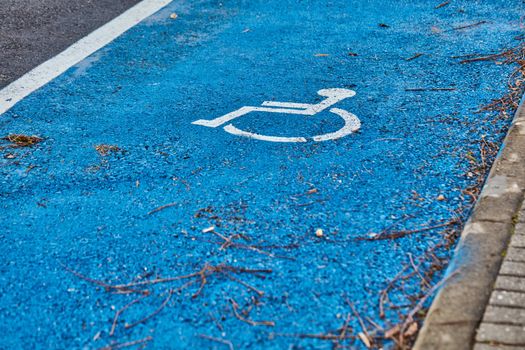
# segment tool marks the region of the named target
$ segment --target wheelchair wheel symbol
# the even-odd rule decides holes
[[[347,98],[354,96],[355,92],[351,90],[345,89],[332,88],[319,90],[318,94],[326,98],[318,104],[309,104],[285,102],[267,101],[263,102],[260,107],[246,106],[225,115],[221,117],[210,120],[201,119],[193,122],[192,124],[214,128],[227,124],[223,129],[227,132],[233,135],[251,138],[264,141],[275,142],[307,142],[309,138],[303,137],[288,137],[264,135],[238,129],[233,124],[228,122],[252,112],[258,112],[279,113],[312,116],[317,114],[337,103]],[[318,142],[334,140],[347,136],[359,130],[361,123],[358,117],[351,113],[345,110],[337,108],[330,108],[330,112],[338,116],[343,119],[345,125],[335,132],[308,137],[313,141]]]

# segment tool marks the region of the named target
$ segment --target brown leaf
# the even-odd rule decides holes
[[[367,348],[371,348],[372,346],[371,342],[367,335],[365,333],[361,332],[357,334],[359,338],[363,343],[366,347]]]
[[[401,326],[397,325],[392,328],[386,331],[384,335],[385,338],[392,338],[399,333],[400,329],[400,327]]]
[[[405,338],[406,337],[410,337],[417,333],[418,329],[418,324],[415,322],[414,322],[410,324],[410,325],[404,333]]]

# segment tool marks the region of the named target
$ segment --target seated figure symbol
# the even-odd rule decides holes
[[[317,93],[326,99],[316,104],[311,104],[287,102],[264,101],[260,107],[246,106],[220,117],[209,120],[202,119],[194,121],[192,124],[215,128],[227,124],[222,129],[231,134],[265,141],[276,142],[307,142],[307,138],[303,137],[290,137],[263,135],[238,129],[230,122],[237,118],[252,112],[259,112],[278,113],[311,116],[315,115],[329,108],[331,113],[336,115],[343,119],[344,125],[338,130],[334,132],[319,135],[311,136],[312,141],[318,142],[338,139],[348,135],[356,131],[360,128],[361,124],[360,120],[353,114],[345,110],[337,108],[330,108],[335,104],[347,98],[353,97],[356,93],[352,90],[337,88],[319,90]]]

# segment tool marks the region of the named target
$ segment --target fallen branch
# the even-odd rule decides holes
[[[405,91],[410,92],[416,92],[433,91],[454,91],[457,89],[452,87],[448,87],[446,88],[406,88]]]
[[[416,273],[420,278],[423,283],[424,283],[426,287],[430,287],[430,285],[426,278],[423,276],[419,270],[419,269],[418,265],[417,267],[413,259],[412,254],[409,253],[408,255],[410,263],[412,267]]]
[[[217,338],[209,336],[203,334],[199,334],[198,336],[204,339],[205,339],[227,345],[230,350],[234,350],[234,347],[231,341],[225,339]]]
[[[484,20],[478,22],[466,25],[455,27],[451,29],[443,31],[446,32],[448,32],[453,31],[466,29],[478,26],[483,24],[487,24],[489,22]]]
[[[473,58],[465,59],[459,62],[461,64],[483,61],[489,61],[506,56],[515,52],[511,49],[500,53],[482,56],[477,57]]]
[[[442,3],[441,3],[436,6],[435,5],[435,9],[439,9],[446,6],[450,4],[450,1],[446,1]]]
[[[278,258],[290,260],[295,260],[294,258],[286,256],[273,254],[273,253],[266,251],[254,245],[251,245],[235,242],[234,239],[244,238],[242,239],[248,240],[245,235],[239,234],[234,234],[228,237],[225,236],[219,233],[214,230],[209,230],[211,231],[206,231],[212,233],[224,241],[222,242],[217,242],[209,241],[212,243],[220,245],[220,249],[223,250],[232,247],[232,248],[248,250],[253,251],[260,254],[268,256],[272,258]]]
[[[367,328],[359,314],[352,304],[348,299],[349,298],[345,298],[347,303],[351,309],[356,318],[357,318],[359,323],[361,327],[362,332],[358,333],[359,338],[364,344],[367,348],[371,348],[373,344],[373,340],[370,336],[368,332]]]
[[[172,203],[171,203],[163,205],[154,209],[149,212],[148,211],[148,215],[150,215],[157,212],[164,210],[164,209],[178,205],[178,203],[174,203],[176,202]]]
[[[373,237],[359,237],[355,239],[358,241],[372,241],[401,238],[409,235],[422,232],[431,230],[451,226],[459,223],[457,219],[453,219],[445,223],[437,225],[411,230],[405,230],[388,233],[384,233],[372,236]]]
[[[418,53],[414,54],[414,55],[410,57],[405,59],[405,61],[411,61],[416,59],[424,55],[422,54],[424,53]]]
[[[326,334],[319,333],[321,334],[303,334],[299,333],[295,334],[285,333],[276,333],[273,335],[277,336],[288,337],[292,337],[304,339],[315,339],[324,340],[337,341],[341,340],[341,339],[340,335],[328,333]],[[345,335],[344,339],[355,339],[355,336]]]
[[[408,270],[408,266],[405,266],[394,278],[390,280],[387,286],[380,292],[379,307],[379,312],[380,310],[379,317],[384,320],[385,314],[384,309],[384,305],[388,296],[388,292],[401,277],[406,270]]]
[[[150,336],[144,338],[133,341],[126,342],[122,343],[112,344],[114,345],[108,345],[99,349],[100,350],[115,350],[133,346],[146,343],[154,339]]]
[[[403,343],[404,334],[408,326],[414,322],[414,317],[423,307],[426,301],[447,281],[458,273],[458,271],[454,271],[446,277],[437,283],[430,289],[426,293],[418,302],[416,305],[408,314],[400,329],[400,342]]]
[[[141,294],[148,295],[150,291],[144,290],[137,290],[129,288],[122,288],[118,286],[111,285],[105,282],[88,277],[68,267],[60,262],[58,262],[65,270],[82,279],[86,281],[102,287],[107,291],[115,291],[122,294],[138,293]]]
[[[230,300],[234,314],[236,317],[238,319],[253,326],[268,326],[272,327],[275,326],[275,322],[271,321],[254,321],[243,317],[238,311],[239,306],[235,300],[234,299],[230,299]]]
[[[129,329],[137,325],[145,322],[155,316],[159,313],[164,309],[171,298],[173,291],[171,288],[168,293],[168,295],[159,308],[157,308],[154,312],[139,320],[131,324],[125,324],[125,329]]]
[[[115,331],[119,316],[127,309],[133,305],[137,303],[149,295],[144,295],[130,302],[120,309],[116,311],[109,334],[109,336],[113,336]]]

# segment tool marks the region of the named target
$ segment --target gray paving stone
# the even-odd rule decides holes
[[[525,235],[521,234],[514,234],[511,239],[511,243],[510,246],[513,247],[518,247],[525,248]]]
[[[495,286],[494,288],[500,290],[512,291],[525,293],[525,278],[521,277],[507,276],[499,276],[496,281]]]
[[[505,261],[510,261],[525,262],[525,248],[522,248],[510,247],[507,252],[505,257]]]
[[[518,325],[525,326],[525,309],[512,308],[496,306],[489,305],[486,310],[483,320],[483,322],[494,323],[500,323]]]
[[[502,343],[508,345],[516,345],[525,346],[525,326],[519,326],[503,325],[486,323],[482,323],[478,331],[476,338],[477,342],[493,342]]]
[[[489,305],[499,306],[520,307],[525,308],[525,293],[513,292],[495,290],[492,294],[490,298]]]
[[[516,225],[515,229],[515,233],[519,235],[525,235],[525,214],[521,215],[520,213],[518,222]],[[522,211],[522,213],[525,213],[525,212]]]
[[[519,262],[509,261],[505,260],[502,265],[499,273],[503,275],[506,275],[521,276],[525,277],[525,263],[523,262]]]
[[[502,223],[491,221],[478,221],[468,223],[464,228],[461,239],[456,250],[456,257],[449,269],[458,271],[458,275],[449,279],[438,294],[427,316],[423,327],[413,348],[415,350],[440,349],[471,349],[474,345],[474,341],[476,328],[482,319],[495,280],[512,232],[514,228],[511,222]]]

